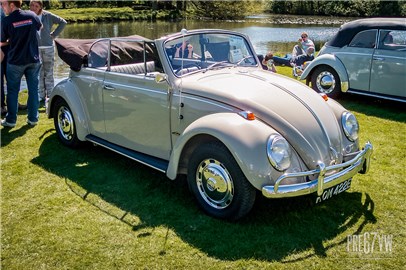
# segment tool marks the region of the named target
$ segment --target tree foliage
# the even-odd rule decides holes
[[[188,9],[189,13],[198,17],[204,17],[214,19],[216,20],[219,19],[225,20],[230,19],[239,19],[262,9],[263,5],[263,1],[235,1],[230,0],[226,1],[188,1]]]
[[[83,0],[79,1],[61,0],[44,1],[45,8],[81,8],[96,7],[100,8],[119,7],[129,7],[135,10],[170,10],[180,16],[186,12],[189,17],[206,18],[218,20],[231,19],[239,19],[254,13],[260,13],[264,11],[277,14],[308,15],[339,16],[352,16],[357,17],[380,16],[406,16],[406,1],[402,0],[393,1],[381,0],[348,0],[344,1],[316,0],[311,1],[305,0],[250,0],[246,1],[236,0],[205,0],[201,1],[193,0],[148,0],[144,1],[140,0],[129,1],[125,0],[108,1],[102,0]],[[23,2],[30,3],[27,0]]]
[[[367,1],[363,0],[333,1],[315,1],[295,0],[291,1],[273,0],[267,0],[267,8],[269,12],[279,14],[309,15],[338,16],[352,16],[357,17],[380,16],[406,16],[406,2],[401,0],[400,1],[372,0]]]

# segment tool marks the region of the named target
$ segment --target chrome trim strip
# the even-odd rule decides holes
[[[343,182],[349,179],[358,173],[367,173],[369,169],[370,159],[373,152],[373,145],[368,141],[365,145],[364,149],[357,154],[354,158],[344,163],[326,167],[323,162],[319,162],[318,169],[304,172],[292,173],[285,173],[276,180],[274,186],[264,186],[262,189],[262,194],[268,198],[275,198],[292,197],[310,194],[316,192],[320,197],[324,190]],[[283,180],[290,178],[294,178],[304,176],[314,175],[315,174],[319,174],[318,179],[305,183],[286,185],[280,185]],[[343,169],[337,173],[325,177],[326,173],[338,169]]]
[[[375,57],[383,57],[391,59],[395,59],[404,60],[406,59],[403,57],[394,56],[381,53],[377,52],[379,53],[375,53],[374,56]],[[379,50],[384,51],[384,49],[376,49]]]
[[[351,55],[368,56],[372,56],[372,53],[366,53],[354,52],[350,52],[347,51],[343,52],[335,52],[331,54],[339,56],[344,55]],[[367,49],[374,50],[374,48],[364,48]],[[357,48],[357,47],[348,47],[351,48]],[[359,48],[361,47],[358,47],[358,49]]]
[[[268,80],[267,81],[267,82],[278,88],[282,90],[289,95],[294,98],[306,108],[312,115],[315,120],[318,124],[322,131],[328,143],[329,147],[331,147],[333,146],[330,140],[330,136],[328,134],[327,130],[325,126],[314,110],[306,103],[296,95],[292,92],[291,92],[286,88],[280,85],[274,83]]]

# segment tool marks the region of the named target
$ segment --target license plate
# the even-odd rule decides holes
[[[353,179],[349,179],[335,186],[334,186],[323,191],[322,195],[316,197],[316,204],[322,202],[331,198],[349,189],[351,185],[351,180]]]

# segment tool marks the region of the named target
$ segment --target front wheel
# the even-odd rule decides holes
[[[340,79],[336,71],[332,68],[328,66],[321,66],[316,68],[311,77],[312,88],[317,92],[326,94],[329,98],[338,98],[341,93],[341,86]]]
[[[54,120],[54,125],[59,139],[63,144],[72,148],[78,147],[81,143],[77,136],[74,119],[72,112],[68,104],[62,98],[56,101],[53,112]]]
[[[195,197],[200,208],[209,215],[221,219],[236,220],[246,215],[251,209],[255,201],[256,191],[254,187],[249,183],[231,154],[225,146],[218,142],[210,142],[200,146],[194,151],[188,167],[188,183],[191,191]]]

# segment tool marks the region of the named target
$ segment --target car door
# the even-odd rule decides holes
[[[120,51],[114,51],[115,56],[111,56],[111,65],[105,76],[103,90],[104,117],[105,121],[107,140],[118,145],[153,156],[168,160],[171,148],[170,133],[169,99],[168,86],[167,82],[155,82],[155,76],[156,72],[149,70],[148,73],[140,73],[145,65],[143,60],[138,57],[133,57],[130,64],[122,61],[127,56],[133,53],[128,51],[122,56]],[[121,60],[114,63],[114,58]],[[114,47],[114,41],[111,46]],[[152,65],[156,66],[153,61]]]
[[[344,65],[347,71],[349,78],[349,88],[356,90],[369,91],[370,76],[370,72],[372,60],[373,53],[374,53],[377,36],[377,30],[365,30],[367,31],[362,31],[355,35],[351,41],[348,46],[344,47],[336,53],[336,55]]]
[[[82,68],[80,75],[72,78],[75,82],[79,89],[83,89],[80,92],[87,116],[90,133],[96,136],[104,138],[105,134],[105,127],[103,111],[103,105],[102,101],[103,97],[103,89],[104,79],[107,67],[109,44],[109,39],[103,39],[95,42],[92,46],[89,53],[87,66]]]
[[[377,50],[375,50],[373,57],[371,70],[370,89],[371,92],[398,97],[406,98],[406,31],[400,30],[393,31],[391,30],[381,30],[379,33],[379,42]]]

